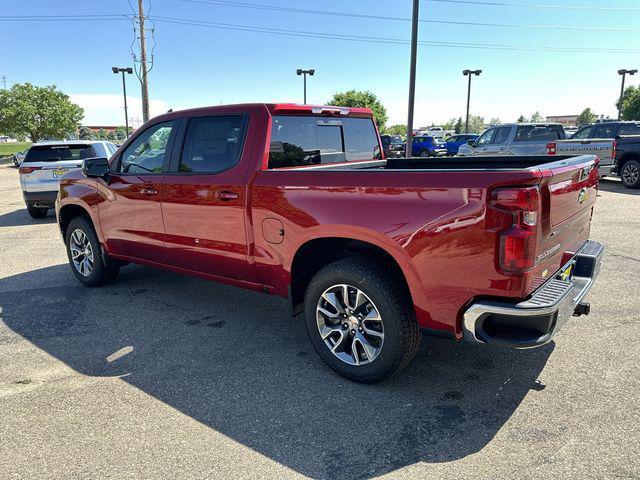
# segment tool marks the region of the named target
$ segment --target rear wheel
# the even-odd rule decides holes
[[[37,207],[31,204],[27,204],[27,209],[30,216],[34,219],[38,219],[45,218],[47,214],[48,210],[47,208]]]
[[[107,284],[115,279],[119,271],[119,265],[112,261],[107,261],[106,265],[102,253],[102,249],[94,229],[90,221],[84,217],[76,217],[71,220],[66,231],[65,240],[69,262],[72,270],[77,279],[82,283],[88,286],[98,286]]]
[[[421,150],[420,153],[420,157],[429,157],[430,155],[429,156],[429,151],[425,149],[426,150]]]
[[[637,160],[629,160],[624,164],[620,173],[620,177],[625,187],[635,189],[640,187],[640,162]]]
[[[421,338],[409,296],[375,261],[366,258],[354,257],[337,261],[321,269],[310,282],[305,297],[305,320],[308,333],[316,350],[329,367],[341,375],[358,382],[373,383],[384,380],[409,363],[416,353]]]

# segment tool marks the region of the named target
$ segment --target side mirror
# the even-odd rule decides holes
[[[107,158],[97,157],[99,158],[88,158],[83,161],[82,170],[83,174],[87,177],[92,178],[102,178],[106,177],[109,173],[109,164]]]
[[[475,141],[474,139],[470,139],[467,141],[467,145],[474,147],[475,145]]]

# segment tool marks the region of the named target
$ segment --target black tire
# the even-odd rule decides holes
[[[636,189],[640,188],[640,161],[636,160],[629,160],[624,163],[620,172],[620,177],[624,186],[631,189]]]
[[[428,150],[424,149],[420,151],[420,157],[421,157],[425,158],[430,156],[430,154]]]
[[[352,257],[339,260],[324,267],[312,278],[305,295],[305,321],[308,334],[315,349],[328,366],[341,375],[355,381],[365,383],[374,383],[382,381],[394,374],[409,363],[417,352],[421,337],[409,294],[400,285],[396,278],[385,274],[385,269],[374,260],[363,257]],[[341,284],[352,285],[368,297],[375,306],[382,320],[384,336],[378,355],[369,363],[362,365],[353,365],[345,362],[332,353],[330,348],[321,337],[316,316],[316,310],[323,293],[332,287]]]
[[[34,219],[38,219],[45,218],[47,215],[48,210],[47,208],[37,207],[27,204],[27,209],[30,216]]]
[[[70,268],[78,280],[85,285],[93,287],[105,285],[113,281],[117,276],[119,272],[119,264],[108,259],[106,265],[102,253],[102,249],[96,233],[90,220],[83,216],[79,216],[72,219],[66,230],[65,241]],[[74,263],[71,251],[72,237],[77,230],[86,236],[90,248],[92,260],[91,265],[91,270],[87,274],[81,273]]]

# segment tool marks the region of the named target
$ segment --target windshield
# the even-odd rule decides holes
[[[50,162],[72,160],[77,160],[96,156],[94,151],[92,145],[73,144],[75,145],[50,145],[34,146],[29,149],[23,162]]]
[[[388,137],[391,144],[402,144],[403,142],[402,137],[398,135]]]

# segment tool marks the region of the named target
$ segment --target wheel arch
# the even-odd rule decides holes
[[[619,175],[624,166],[624,164],[631,160],[635,160],[640,161],[640,153],[638,152],[630,152],[623,154],[620,158],[617,163],[617,169]]]
[[[371,258],[384,267],[402,284],[411,302],[415,306],[417,298],[421,293],[419,278],[407,254],[396,244],[386,237],[379,239],[365,238],[355,235],[324,235],[308,239],[299,245],[291,259],[288,269],[290,273],[289,295],[294,314],[303,312],[304,296],[308,285],[311,279],[321,268],[337,260],[351,256],[359,256]]]
[[[58,213],[58,225],[63,238],[65,238],[68,226],[73,219],[79,216],[86,217],[92,224],[97,235],[99,236],[98,228],[91,215],[89,207],[78,203],[66,203],[59,208]]]

